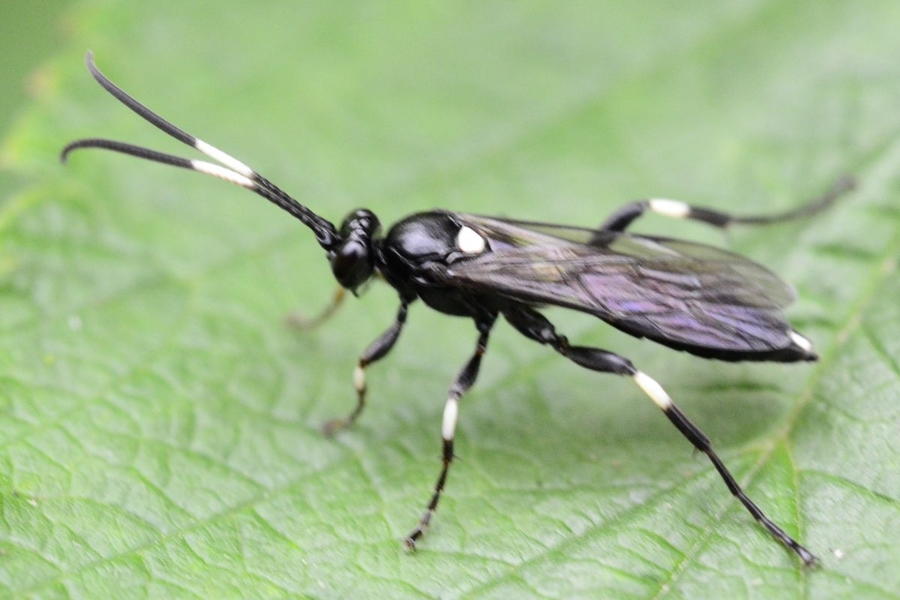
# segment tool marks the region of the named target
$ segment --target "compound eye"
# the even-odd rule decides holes
[[[350,240],[343,245],[331,260],[332,271],[341,286],[347,289],[354,290],[368,280],[374,272],[374,262],[365,244],[356,240]]]

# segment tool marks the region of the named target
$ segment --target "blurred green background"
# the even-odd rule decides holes
[[[734,0],[718,3],[521,3],[220,1],[216,3],[87,1],[69,11],[64,2],[3,7],[0,57],[7,81],[0,153],[21,179],[0,194],[0,596],[113,598],[295,596],[327,597],[642,598],[882,598],[900,588],[900,367],[900,277],[900,115],[899,4],[888,0],[866,11],[847,3]],[[718,232],[650,217],[637,228],[725,245],[772,268],[799,291],[790,320],[823,354],[818,365],[729,365],[699,360],[627,337],[596,320],[558,310],[551,316],[573,341],[620,351],[658,379],[715,442],[728,466],[769,514],[823,558],[823,570],[807,573],[735,503],[716,474],[630,382],[578,370],[500,323],[459,423],[459,461],[433,531],[414,558],[401,553],[398,541],[419,515],[438,470],[440,421],[447,384],[475,343],[471,325],[416,307],[397,350],[369,373],[371,407],[356,428],[328,441],[319,434],[320,423],[350,410],[354,359],[395,315],[396,293],[377,285],[325,327],[298,335],[280,323],[287,310],[316,311],[335,285],[320,251],[300,226],[244,191],[192,174],[100,153],[83,153],[63,168],[55,159],[65,141],[101,135],[194,156],[109,98],[87,74],[81,60],[89,47],[108,76],[175,123],[246,161],[330,219],[367,205],[387,222],[429,207],[592,224],[630,198],[663,194],[737,212],[782,211],[819,192],[846,170],[859,176],[860,188],[820,218],[763,230],[737,229],[727,242]],[[31,100],[24,79],[41,64]]]
[[[28,100],[28,76],[42,60],[51,56],[62,47],[64,39],[63,16],[67,8],[72,4],[71,0],[44,0],[37,2],[13,1],[0,2],[0,79],[3,83],[0,99],[0,139],[4,138],[9,127],[19,110],[23,108]],[[0,194],[4,195],[8,188],[16,183],[12,175],[0,170]]]

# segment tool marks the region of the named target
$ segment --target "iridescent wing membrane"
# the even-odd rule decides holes
[[[592,314],[628,333],[696,354],[726,360],[770,359],[772,354],[792,346],[791,328],[780,311],[794,300],[793,290],[769,270],[736,254],[706,245],[674,239],[502,219],[464,214],[457,218],[486,238],[492,251],[455,261],[438,276],[443,284],[490,291],[513,300],[535,304],[561,306]]]

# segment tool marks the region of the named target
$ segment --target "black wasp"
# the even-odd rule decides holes
[[[475,351],[451,384],[442,420],[442,466],[430,500],[417,525],[403,541],[410,550],[424,534],[436,510],[451,466],[459,400],[475,381],[491,330],[499,314],[525,337],[548,346],[581,367],[632,378],[697,450],[707,455],[733,495],[774,537],[797,554],[806,565],[816,564],[817,558],[769,519],[743,491],[712,448],[708,437],[684,415],[661,386],[626,358],[602,349],[571,345],[538,310],[550,304],[592,314],[628,334],[706,358],[730,361],[816,361],[811,342],[792,329],[781,312],[793,299],[792,289],[767,269],[734,253],[693,242],[625,233],[628,226],[647,211],[675,218],[696,220],[723,229],[733,224],[767,224],[809,215],[824,208],[853,186],[851,179],[842,179],[825,195],[802,207],[779,215],[739,217],[669,199],[652,199],[626,204],[595,229],[554,225],[436,210],[411,215],[396,223],[382,237],[379,219],[368,209],[354,210],[338,228],[304,206],[242,162],[178,128],[136,101],[100,73],[88,52],[86,63],[93,77],[120,102],[165,133],[205,154],[219,164],[173,156],[130,144],[103,139],[83,139],[68,144],[61,153],[63,162],[74,149],[100,148],[211,175],[255,192],[289,213],[313,231],[342,290],[356,291],[374,276],[380,276],[398,292],[401,302],[394,323],[361,354],[353,377],[358,403],[348,416],[325,425],[329,433],[353,423],[365,407],[365,369],[391,351],[405,324],[409,305],[418,299],[443,314],[472,318],[479,335]]]

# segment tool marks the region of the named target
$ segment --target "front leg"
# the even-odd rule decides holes
[[[346,297],[346,292],[345,288],[338,286],[330,302],[316,314],[310,317],[299,311],[293,311],[285,316],[285,322],[290,326],[302,330],[309,330],[317,327],[329,319],[336,313],[343,303]]]
[[[457,376],[450,387],[443,414],[442,429],[442,467],[431,498],[424,512],[417,525],[404,540],[405,546],[410,550],[414,550],[417,542],[425,533],[435,512],[446,482],[450,465],[454,457],[454,442],[459,400],[474,383],[479,371],[481,359],[486,349],[490,331],[496,319],[496,314],[475,322],[480,334],[475,352]]]
[[[336,419],[326,422],[323,428],[324,435],[332,435],[339,430],[352,425],[362,412],[365,406],[366,389],[365,370],[368,366],[386,356],[396,343],[406,321],[410,300],[401,298],[401,303],[394,323],[373,342],[369,345],[360,357],[357,366],[354,371],[353,382],[357,395],[357,404],[351,413],[345,417]]]

